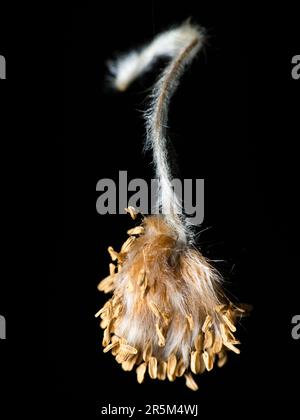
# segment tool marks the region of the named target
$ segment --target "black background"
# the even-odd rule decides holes
[[[299,52],[299,26],[292,6],[262,9],[242,2],[186,2],[130,1],[64,9],[35,10],[38,28],[24,23],[20,12],[10,11],[6,17],[16,23],[5,32],[12,41],[12,32],[18,28],[20,33],[11,50],[1,49],[8,62],[8,79],[1,93],[7,100],[2,115],[16,112],[14,121],[2,119],[10,131],[6,146],[23,160],[22,169],[14,179],[19,181],[27,198],[27,170],[32,169],[27,159],[24,166],[23,149],[39,165],[32,178],[41,183],[32,193],[39,203],[31,212],[29,199],[21,201],[37,224],[40,240],[34,241],[42,254],[41,258],[18,238],[30,254],[28,266],[40,265],[37,282],[15,280],[13,268],[8,279],[1,282],[1,314],[6,315],[10,333],[7,340],[0,343],[5,363],[4,375],[17,381],[24,368],[29,375],[37,371],[42,381],[36,383],[48,401],[47,408],[53,407],[56,401],[67,401],[73,409],[82,404],[94,411],[107,403],[142,406],[149,403],[195,403],[204,404],[204,400],[274,400],[299,398],[297,383],[299,372],[299,342],[291,338],[291,317],[299,312],[297,229],[299,212],[296,207],[298,192],[298,107],[300,82],[291,79],[291,57]],[[250,317],[242,321],[238,332],[242,343],[240,356],[230,355],[228,365],[198,377],[199,391],[195,393],[187,389],[181,379],[172,383],[147,380],[141,385],[137,384],[134,373],[123,372],[111,355],[101,353],[102,333],[93,315],[107,299],[96,290],[99,280],[106,276],[108,261],[107,245],[120,246],[131,223],[127,215],[98,215],[95,211],[95,183],[102,178],[118,180],[119,170],[128,170],[128,178],[152,178],[151,156],[142,153],[144,126],[141,112],[146,106],[146,98],[157,75],[157,68],[132,85],[127,93],[117,94],[108,87],[106,61],[117,53],[142,44],[172,24],[179,23],[190,16],[207,29],[208,41],[205,50],[186,73],[171,104],[169,136],[176,150],[181,178],[205,178],[205,217],[198,243],[204,254],[213,259],[224,260],[216,265],[224,276],[226,291],[240,301],[252,304],[254,308]],[[26,299],[26,319],[30,321],[30,331],[26,330],[14,308]],[[22,357],[16,360],[17,346],[22,342]],[[26,387],[28,376],[22,375],[21,383]],[[25,221],[16,217],[15,226]]]

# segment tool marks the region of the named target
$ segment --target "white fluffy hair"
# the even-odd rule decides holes
[[[111,246],[108,250],[113,262],[109,266],[109,276],[100,282],[98,289],[106,293],[113,292],[113,295],[96,315],[102,318],[100,325],[104,330],[103,342],[104,352],[111,351],[124,370],[132,370],[136,365],[137,379],[141,384],[147,369],[151,379],[168,379],[172,381],[185,374],[186,384],[192,391],[198,388],[192,376],[212,369],[216,360],[219,367],[226,362],[226,350],[230,350],[239,354],[239,350],[235,345],[240,343],[233,336],[237,319],[245,310],[229,302],[221,288],[221,277],[204,256],[195,248],[189,227],[180,215],[182,210],[180,201],[173,194],[166,142],[166,131],[169,103],[185,68],[192,60],[203,45],[205,31],[187,21],[178,27],[165,32],[159,35],[139,52],[131,52],[118,60],[111,66],[115,87],[120,90],[125,90],[134,79],[148,69],[156,58],[163,55],[169,58],[169,62],[154,87],[150,107],[146,113],[146,126],[147,130],[146,147],[152,151],[156,174],[160,184],[157,207],[163,213],[143,218],[142,223],[128,231],[129,237],[117,253]],[[134,208],[126,209],[134,220],[138,216]]]

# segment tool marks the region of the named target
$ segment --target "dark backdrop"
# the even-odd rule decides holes
[[[147,403],[195,403],[204,404],[204,400],[237,400],[294,399],[298,397],[297,380],[299,373],[299,342],[291,338],[291,317],[299,312],[296,229],[297,225],[298,165],[297,138],[299,82],[291,80],[291,57],[299,53],[296,14],[291,5],[262,8],[242,2],[182,2],[99,2],[98,6],[38,11],[41,27],[47,19],[49,30],[46,45],[36,32],[30,50],[37,66],[29,82],[43,97],[34,104],[36,111],[47,115],[47,123],[37,135],[40,142],[35,151],[42,165],[46,163],[50,181],[47,189],[36,190],[46,192],[49,218],[40,210],[39,230],[47,241],[46,262],[42,261],[39,283],[25,283],[23,297],[33,303],[26,308],[34,312],[32,319],[41,321],[43,328],[31,331],[38,343],[34,350],[31,340],[26,350],[49,355],[32,361],[29,369],[41,371],[46,388],[42,392],[49,397],[48,408],[55,400],[68,401],[75,409],[80,402],[91,408],[109,403],[142,406]],[[251,317],[243,320],[238,333],[242,343],[240,356],[231,355],[227,365],[197,378],[200,390],[195,393],[187,389],[181,379],[172,383],[147,380],[141,385],[137,384],[134,373],[123,372],[110,354],[103,354],[101,346],[102,334],[93,315],[107,299],[96,290],[99,280],[106,276],[108,262],[107,245],[121,245],[131,221],[125,215],[99,215],[95,211],[95,183],[102,178],[118,179],[119,170],[127,170],[130,179],[137,177],[151,180],[151,156],[142,153],[142,141],[145,134],[141,111],[146,107],[145,99],[157,75],[156,69],[138,81],[125,94],[116,94],[107,86],[105,61],[116,53],[141,44],[172,24],[181,22],[190,16],[208,30],[208,42],[205,50],[186,73],[171,104],[169,135],[177,154],[181,178],[205,178],[205,217],[199,241],[203,253],[213,259],[224,260],[216,265],[224,276],[226,290],[240,301],[253,304]],[[43,342],[46,316],[48,320],[47,346]],[[40,124],[35,113],[26,123]],[[23,109],[26,115],[26,100],[22,97]],[[35,290],[29,297],[28,284]],[[51,78],[44,77],[44,71],[51,74]],[[19,317],[15,324],[22,329]]]

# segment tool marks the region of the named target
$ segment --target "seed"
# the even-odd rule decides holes
[[[215,338],[215,339],[212,349],[214,353],[219,353],[221,351],[223,344],[221,337],[218,334]]]
[[[159,361],[157,373],[157,378],[160,380],[165,380],[166,378],[167,367],[167,363],[164,361],[160,362]]]
[[[186,365],[184,363],[182,359],[177,363],[177,364],[175,373],[176,377],[180,377],[183,376],[184,373],[186,369]]]
[[[138,286],[141,286],[144,282],[146,278],[146,274],[144,269],[142,269],[139,274],[138,276],[137,283]]]
[[[225,351],[221,351],[218,355],[218,359],[219,359],[217,363],[217,366],[220,368],[224,366],[227,361],[227,355]]]
[[[201,365],[200,352],[198,351],[193,351],[191,354],[191,364],[190,362],[191,371],[196,374],[200,372]]]
[[[149,341],[145,348],[143,352],[143,360],[146,362],[148,362],[152,354],[152,345],[150,341]]]
[[[161,347],[164,347],[165,345],[165,338],[160,328],[159,327],[158,323],[156,323],[155,326],[156,326],[156,330],[158,337],[159,341],[158,345]]]
[[[205,365],[205,366],[207,370],[208,371],[212,370],[213,366],[213,359],[211,355],[212,354],[210,354],[206,351],[204,351],[203,354],[203,358]]]
[[[231,331],[234,332],[236,331],[236,328],[229,318],[225,315],[222,316],[225,322]]]
[[[117,260],[119,255],[113,248],[114,247],[109,246],[108,249],[108,251],[111,257],[112,261],[113,261]]]
[[[138,383],[142,384],[141,383],[143,382],[145,373],[146,372],[147,364],[148,363],[143,363],[137,367],[136,371],[137,375],[137,379]]]
[[[224,343],[228,341],[227,331],[225,326],[222,322],[220,325],[220,330],[222,338],[222,339]]]
[[[240,350],[236,347],[230,342],[224,342],[224,345],[231,350],[237,354],[240,354]]]
[[[110,343],[110,333],[109,324],[106,329],[104,331],[102,344],[104,348],[105,347],[109,345],[108,344]]]
[[[170,381],[174,381],[175,377],[176,366],[177,362],[176,356],[175,354],[171,354],[168,359],[167,364],[167,374],[168,378]]]
[[[135,240],[135,237],[131,237],[129,238],[128,238],[122,246],[121,249],[121,253],[127,253],[129,251]]]
[[[110,275],[111,275],[115,274],[116,266],[114,264],[110,263],[109,265],[109,269]]]
[[[134,207],[130,206],[127,208],[125,208],[125,210],[128,214],[129,213],[133,220],[135,220],[137,216],[138,213],[137,212]]]
[[[131,229],[127,231],[128,235],[139,235],[144,233],[144,227],[142,226],[138,226],[136,227]]]
[[[104,293],[108,293],[112,291],[114,288],[114,276],[108,276],[100,282],[97,287],[98,290],[104,292]]]
[[[156,379],[157,377],[157,359],[154,357],[150,357],[148,365],[148,369],[149,375],[151,379]]]
[[[202,331],[205,332],[206,332],[207,329],[210,328],[211,324],[212,326],[212,317],[209,315],[207,315],[202,327]]]
[[[161,317],[161,313],[157,305],[153,302],[148,302],[148,304],[151,310],[156,317],[160,319]]]
[[[103,349],[103,352],[106,353],[115,347],[119,345],[118,341],[114,341]]]
[[[203,341],[203,334],[201,331],[200,334],[196,336],[195,340],[194,341],[195,348],[196,350],[201,352],[202,351]]]
[[[212,331],[208,330],[205,332],[204,349],[210,348],[212,346],[213,342],[213,335]]]
[[[134,355],[132,356],[122,363],[122,366],[123,370],[127,371],[131,371],[133,368],[137,359],[138,355]]]
[[[187,318],[190,330],[193,331],[194,327],[194,321],[192,315],[188,315]]]
[[[186,386],[191,389],[191,390],[196,391],[198,390],[198,386],[194,380],[191,374],[185,374],[186,382]]]
[[[129,354],[130,354],[134,355],[138,353],[138,350],[132,346],[131,346],[127,344],[122,343],[121,346],[121,350]]]

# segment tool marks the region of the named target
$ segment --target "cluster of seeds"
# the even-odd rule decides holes
[[[128,254],[136,240],[144,234],[144,228],[142,224],[128,231],[129,237],[123,245],[119,253],[111,247],[107,248],[113,262],[109,264],[109,276],[100,282],[98,289],[105,293],[114,292],[112,298],[108,300],[95,316],[101,318],[100,326],[104,331],[102,344],[105,352],[111,351],[112,354],[125,371],[131,371],[135,366],[138,382],[142,383],[147,371],[151,379],[175,381],[176,377],[185,376],[186,386],[196,391],[198,387],[191,374],[200,374],[212,370],[215,364],[220,368],[227,362],[227,350],[240,354],[239,349],[235,346],[240,343],[234,338],[235,326],[238,317],[246,311],[234,305],[228,301],[218,304],[198,320],[191,314],[186,315],[184,323],[172,309],[167,296],[160,295],[160,300],[154,300],[155,295],[160,293],[157,285],[150,282],[147,273],[148,267],[138,265],[137,270],[130,270],[130,276],[126,276],[126,286],[117,284],[120,274],[124,276],[123,269],[124,265],[128,260]],[[136,312],[146,314],[145,320],[149,322],[154,334],[145,341],[127,342],[128,337],[120,335],[120,326],[127,315],[125,307],[124,290],[129,294],[135,295],[137,303]],[[168,347],[172,329],[176,328],[184,329],[184,339],[189,349],[187,358],[181,350]],[[126,209],[135,220],[137,214],[133,208]]]

